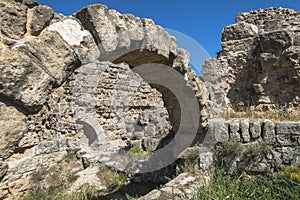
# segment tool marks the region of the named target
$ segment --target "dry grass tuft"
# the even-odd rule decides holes
[[[258,119],[269,119],[275,122],[290,121],[296,121],[294,122],[300,121],[300,107],[294,107],[280,106],[272,104],[270,105],[262,105],[255,107],[254,106],[246,107],[235,106],[234,105],[233,110],[228,110],[225,114],[225,118],[228,119],[237,118]]]

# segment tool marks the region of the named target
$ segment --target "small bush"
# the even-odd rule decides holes
[[[223,170],[224,174],[234,174],[232,173],[240,174],[245,171],[250,172],[255,165],[265,158],[268,153],[270,152],[271,148],[270,146],[263,142],[258,142],[246,144],[242,144],[238,142],[228,141],[217,146],[214,153],[215,155],[215,160],[216,166]]]
[[[257,161],[263,158],[270,152],[271,148],[270,146],[263,142],[257,142],[255,143],[251,143],[248,145],[244,147],[244,150],[242,154],[242,160],[244,160],[248,163]]]
[[[236,159],[236,158],[241,156],[242,155],[243,147],[240,142],[229,141],[228,142],[220,144],[214,149],[214,158],[216,165],[217,166],[221,168],[225,168],[226,171],[230,170],[228,169]]]

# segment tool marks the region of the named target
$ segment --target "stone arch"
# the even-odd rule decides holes
[[[74,15],[81,23],[84,28],[90,32],[94,39],[100,52],[99,61],[109,61],[115,64],[122,63],[126,63],[132,68],[149,63],[157,63],[167,65],[181,73],[186,82],[193,90],[199,101],[200,110],[207,110],[201,113],[200,126],[198,133],[203,134],[203,126],[205,126],[208,119],[207,105],[208,97],[208,93],[203,82],[190,68],[190,62],[189,53],[182,49],[178,48],[175,38],[167,33],[162,27],[157,25],[150,19],[141,19],[132,15],[128,14],[123,15],[114,10],[109,10],[105,5],[90,5]],[[172,127],[176,130],[180,121],[176,116],[180,111],[180,106],[176,102],[174,96],[164,88],[155,85],[151,85],[163,94],[166,108],[167,107],[172,123]]]

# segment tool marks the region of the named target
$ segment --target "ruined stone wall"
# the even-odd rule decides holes
[[[229,120],[219,119],[215,119],[211,121],[208,130],[208,134],[215,138],[206,141],[207,144],[214,145],[217,153],[218,158],[222,165],[224,172],[229,173],[233,173],[234,170],[240,169],[251,173],[260,173],[268,171],[277,171],[282,169],[285,167],[298,163],[300,158],[300,151],[299,147],[300,139],[300,122],[277,122],[275,123],[269,120],[265,120],[233,119]]]
[[[270,105],[272,104],[284,106],[295,107],[299,106],[300,85],[299,66],[299,25],[300,21],[299,14],[290,9],[272,8],[264,10],[257,10],[238,14],[236,18],[236,23],[228,26],[223,29],[222,38],[222,49],[217,59],[208,59],[203,67],[202,73],[207,85],[216,104],[215,106],[224,111],[222,108],[229,107],[239,104],[246,106]]]
[[[163,100],[170,99],[168,93],[161,92],[156,88],[151,86],[130,68],[147,63],[161,63],[180,72],[182,77],[193,90],[198,100],[201,111],[199,134],[203,134],[203,127],[207,124],[209,116],[206,106],[208,99],[208,93],[203,83],[189,67],[189,53],[177,47],[176,39],[168,34],[162,27],[158,26],[150,19],[141,19],[130,14],[123,15],[102,5],[93,5],[85,8],[72,16],[67,17],[53,12],[51,8],[40,5],[30,0],[23,1],[13,0],[1,0],[0,9],[0,122],[0,199],[15,198],[22,196],[31,189],[31,176],[39,170],[56,166],[70,156],[78,162],[70,171],[81,171],[85,168],[89,169],[101,162],[119,171],[129,170],[121,153],[135,146],[140,147],[145,154],[163,146],[172,138],[180,118],[172,107],[174,103]],[[157,175],[151,178],[158,180]],[[77,186],[84,183],[78,181]],[[97,169],[93,175],[96,176]]]
[[[265,169],[275,169],[294,162],[299,141],[299,123],[286,123],[235,121],[208,121],[229,105],[242,102],[256,105],[262,103],[287,103],[295,106],[299,105],[298,28],[298,14],[289,9],[271,9],[240,14],[237,18],[237,24],[225,28],[223,32],[222,52],[218,59],[208,59],[202,71],[204,82],[190,68],[190,59],[187,51],[177,47],[176,40],[162,28],[149,19],[141,19],[129,14],[123,15],[102,5],[91,5],[68,17],[53,12],[51,8],[39,5],[31,0],[1,0],[0,5],[0,173],[0,199],[15,199],[22,196],[31,189],[32,175],[42,169],[49,169],[54,166],[62,165],[69,166],[64,162],[73,158],[73,165],[56,179],[66,179],[67,171],[78,172],[79,181],[70,188],[84,184],[84,176],[88,173],[92,183],[97,182],[97,165],[101,163],[118,171],[128,172],[132,178],[136,166],[127,165],[129,161],[123,153],[133,146],[139,147],[143,150],[141,159],[136,159],[134,163],[139,166],[148,153],[166,144],[177,130],[180,122],[180,107],[173,94],[161,87],[147,84],[133,68],[146,63],[158,63],[166,65],[180,73],[187,84],[194,92],[200,107],[200,117],[198,134],[203,140],[206,127],[209,133],[221,133],[220,144],[228,142],[229,138],[244,146],[261,141],[271,146],[271,150],[261,162]],[[167,167],[162,174],[148,175],[148,180],[157,181],[170,171]],[[205,154],[204,159],[212,160],[212,154]],[[107,187],[97,185],[98,189]]]
[[[97,63],[87,64],[76,70],[74,74],[69,81],[66,88],[73,94],[69,97],[73,99],[73,108],[78,120],[82,117],[89,116],[94,117],[102,128],[102,136],[105,138],[98,138],[100,144],[105,141],[109,143],[113,141],[123,141],[127,148],[134,146],[153,151],[157,148],[161,140],[171,132],[172,127],[169,121],[169,116],[164,104],[161,94],[135,73],[131,71],[128,65],[124,64],[120,64],[116,65],[109,62],[99,62]]]

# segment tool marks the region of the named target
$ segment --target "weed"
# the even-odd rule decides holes
[[[231,163],[238,157],[240,157],[243,150],[241,143],[232,141],[228,141],[219,145],[220,146],[216,146],[216,148],[214,151],[214,158],[216,165],[222,167],[226,165],[225,160],[230,160],[230,164]]]
[[[98,196],[99,194],[97,189],[96,186],[91,185],[87,184],[83,184],[77,191],[70,195],[69,196],[70,198],[68,199],[72,200],[70,199],[86,200],[94,198]]]
[[[108,186],[108,190],[111,191],[112,191],[121,185],[125,182],[127,178],[125,174],[123,173],[119,173],[115,175],[114,179]]]
[[[130,155],[142,155],[144,153],[141,147],[135,146],[131,148],[130,148],[128,152]]]
[[[289,178],[294,181],[300,183],[300,164],[294,166],[290,166],[284,169],[286,170],[283,171],[283,175],[285,178]]]
[[[67,180],[68,183],[74,183],[79,177],[79,175],[77,175],[77,171],[74,172],[68,175]]]
[[[195,172],[199,170],[199,158],[198,160],[199,156],[200,150],[201,149],[193,147],[195,148],[190,148],[186,149],[184,153],[181,155],[181,159],[180,159],[178,164],[176,167],[176,174],[178,175],[185,172]]]
[[[146,149],[146,154],[149,155],[153,152],[149,149]]]
[[[214,151],[215,159],[216,166],[222,169],[224,173],[234,174],[240,174],[245,171],[251,171],[253,167],[259,162],[266,157],[266,155],[270,152],[271,148],[270,146],[263,142],[259,142],[246,144],[242,144],[238,142],[230,141],[223,143],[216,147]]]
[[[127,178],[126,174],[125,173],[117,172],[111,169],[104,165],[99,165],[99,170],[97,174],[98,177],[103,185],[107,187],[108,191],[112,191],[114,190],[123,184],[124,184]]]
[[[55,165],[51,166],[50,168],[42,167],[35,172],[31,173],[31,186],[32,190],[23,198],[26,200],[34,200],[43,199],[47,200],[54,199],[67,199],[65,192],[70,185],[72,183],[76,181],[78,177],[76,174],[78,171],[78,161],[73,155],[67,154],[64,158]]]
[[[270,153],[271,148],[272,147],[263,142],[255,142],[257,143],[252,143],[246,146],[245,146],[243,154],[243,159],[245,159],[249,161],[247,162],[252,162],[258,159],[260,159],[266,156],[269,151]]]

